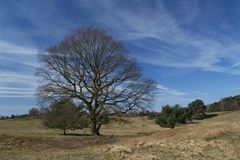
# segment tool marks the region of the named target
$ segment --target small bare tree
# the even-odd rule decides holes
[[[155,83],[151,80],[145,80],[141,78],[141,71],[134,58],[132,58],[128,55],[128,51],[124,48],[121,42],[115,40],[110,36],[106,34],[103,30],[96,28],[89,27],[78,29],[69,34],[60,44],[47,49],[47,54],[39,54],[40,65],[37,74],[43,81],[43,85],[39,86],[37,96],[41,101],[58,100],[62,98],[70,98],[79,100],[84,108],[89,114],[89,118],[91,122],[91,130],[93,135],[100,135],[99,130],[102,124],[103,119],[108,115],[123,113],[133,110],[142,110],[146,109],[150,106],[153,96],[153,92],[156,87]]]

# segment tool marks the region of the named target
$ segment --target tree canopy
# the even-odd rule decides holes
[[[102,124],[102,120],[107,114],[111,114],[125,113],[132,110],[143,110],[150,107],[153,96],[153,92],[156,87],[155,83],[151,80],[142,78],[141,70],[135,59],[130,56],[127,50],[120,41],[114,39],[104,31],[98,28],[88,27],[78,29],[70,33],[63,41],[56,45],[48,48],[47,52],[39,55],[40,66],[38,70],[37,74],[43,82],[41,86],[39,86],[37,96],[40,102],[58,101],[63,98],[78,100],[90,115],[91,126],[92,134],[99,135],[99,130]]]
[[[192,111],[193,113],[198,114],[200,113],[201,114],[204,116],[205,116],[205,111],[206,113],[207,108],[203,101],[199,99],[197,99],[192,102],[188,104],[188,106]]]

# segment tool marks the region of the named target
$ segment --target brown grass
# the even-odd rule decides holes
[[[103,127],[101,131],[103,135],[99,137],[85,136],[76,136],[72,135],[66,136],[60,135],[61,131],[45,128],[42,124],[42,119],[27,119],[5,120],[0,120],[0,160],[14,159],[25,160],[37,160],[74,159],[78,160],[83,159],[103,160],[112,159],[137,159],[142,160],[149,159],[158,159],[165,160],[178,159],[176,160],[197,159],[201,160],[210,159],[240,159],[240,112],[224,112],[215,117],[204,120],[195,121],[191,124],[178,126],[174,129],[161,128],[154,124],[153,120],[149,120],[145,117],[137,118],[125,118],[124,123],[121,121],[115,121]],[[83,131],[79,130],[73,132],[69,131],[69,133],[88,133],[88,130]]]

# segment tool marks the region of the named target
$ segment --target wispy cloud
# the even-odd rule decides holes
[[[37,82],[36,77],[35,77],[31,75],[22,75],[15,73],[0,73],[0,78],[1,76],[0,83],[0,97],[34,97],[35,90],[37,86]],[[13,86],[9,87],[9,84]]]
[[[185,16],[178,18],[171,12],[167,9],[162,1],[152,1],[152,3],[148,3],[147,1],[141,1],[141,4],[137,1],[131,1],[128,6],[118,1],[104,0],[106,1],[98,0],[93,3],[85,0],[78,2],[78,3],[81,8],[87,9],[92,18],[106,28],[109,28],[115,31],[120,38],[136,47],[139,47],[139,53],[132,53],[142,62],[160,66],[182,68],[193,68],[201,70],[234,74],[240,74],[239,68],[234,68],[231,66],[240,61],[239,52],[240,50],[238,41],[235,40],[227,36],[219,36],[215,38],[195,32],[191,29],[187,29],[186,25],[191,25],[197,19],[199,12],[199,5],[198,1],[192,1],[184,2],[184,4],[178,6],[178,13],[185,12]],[[156,42],[148,44],[151,39]],[[227,63],[229,65],[223,65],[223,63]],[[191,11],[197,11],[193,13],[193,15]]]
[[[36,80],[37,80],[35,76],[33,75],[23,75],[15,73],[0,73],[0,78],[1,76],[0,83],[2,84],[8,82],[14,82],[23,83],[36,84]]]
[[[0,93],[0,98],[34,98],[34,95],[32,94],[25,94],[27,93],[19,94],[12,94],[14,93],[8,94],[5,93],[1,95]]]
[[[176,89],[171,88],[164,86],[166,85],[158,84],[157,87],[157,94],[155,96],[155,100],[154,107],[159,110],[162,106],[168,104],[172,105],[176,103],[183,105],[184,105],[189,101],[188,94],[188,93],[183,92]]]
[[[179,104],[183,106],[187,106],[190,102],[196,99],[206,99],[206,95],[207,97],[209,94],[205,92],[199,91],[183,91],[176,89],[171,88],[161,84],[158,84],[157,87],[158,91],[155,98],[156,98],[155,103],[155,107],[156,109],[160,109],[163,106],[168,104],[170,105]]]
[[[0,98],[33,98],[37,83],[36,77],[34,76],[33,69],[34,68],[38,66],[38,64],[34,58],[37,54],[37,49],[29,47],[26,47],[0,40],[0,59],[2,62],[0,65],[3,68],[0,68],[1,71],[0,76]]]
[[[38,63],[36,59],[36,57],[38,53],[39,52],[37,48],[23,46],[8,42],[0,39],[0,60],[5,63],[3,63],[0,65],[7,64],[6,68],[11,68],[10,64],[14,65],[18,65],[19,68],[24,67],[22,66],[30,67],[29,69],[38,67]]]
[[[13,54],[11,53],[20,54],[32,54],[36,55],[38,51],[37,49],[26,47],[24,47],[14,44],[4,41],[0,40],[0,54],[3,53]]]
[[[157,86],[158,91],[158,95],[167,96],[174,97],[178,97],[187,95],[187,93],[182,92],[178,90],[166,87],[166,86],[159,84]]]
[[[0,96],[1,98],[6,97],[34,97],[35,89],[31,88],[25,88],[9,87],[0,87]]]

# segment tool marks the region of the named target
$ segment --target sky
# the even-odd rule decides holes
[[[121,41],[130,52],[131,55],[137,59],[142,68],[144,77],[154,79],[158,85],[158,89],[153,107],[157,111],[161,109],[161,106],[168,104],[178,104],[185,106],[194,99],[201,99],[207,104],[211,103],[227,96],[232,96],[240,94],[240,2],[236,0],[126,0],[31,0],[0,0],[0,115],[23,114],[28,112],[29,108],[38,107],[34,94],[38,85],[40,84],[35,74],[38,63],[37,54],[48,47],[56,44],[60,41],[71,31],[77,28],[87,26],[100,27],[116,39]]]

